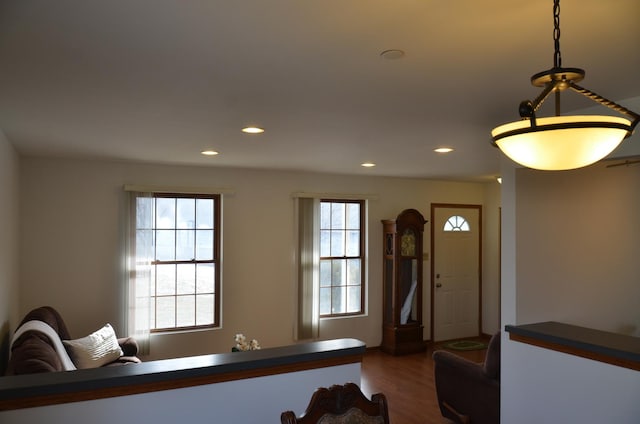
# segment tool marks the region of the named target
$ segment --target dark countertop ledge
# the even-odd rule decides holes
[[[545,322],[521,325],[506,325],[505,330],[511,335],[545,343],[560,346],[577,351],[572,353],[582,356],[591,357],[591,355],[598,357],[606,357],[632,363],[640,367],[640,338],[636,337],[583,327],[558,322],[551,321]],[[580,355],[580,350],[586,355]]]
[[[156,383],[174,379],[182,379],[250,370],[298,364],[306,362],[328,360],[353,355],[363,355],[366,349],[364,342],[356,339],[336,339],[330,340],[295,344],[291,345],[244,352],[232,352],[144,362],[136,364],[61,372],[0,377],[0,399],[4,400],[85,390],[100,389],[136,384]]]

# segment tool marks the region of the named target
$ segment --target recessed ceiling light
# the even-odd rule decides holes
[[[242,129],[242,133],[243,132],[251,134],[256,134],[263,133],[265,130],[263,128],[250,126]]]
[[[202,155],[211,156],[217,155],[220,153],[214,150],[205,150],[201,152]]]
[[[366,162],[361,164],[362,167],[366,167],[371,168],[369,167],[374,167],[377,165],[374,163],[370,162]]]
[[[454,150],[453,148],[445,147],[442,147],[434,149],[435,152],[442,153],[448,153],[453,151]]]

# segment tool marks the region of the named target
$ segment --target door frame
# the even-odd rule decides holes
[[[431,260],[430,273],[430,339],[435,342],[435,335],[434,331],[435,327],[435,260],[436,256],[435,245],[435,210],[439,208],[468,209],[476,209],[478,213],[479,232],[478,261],[478,334],[482,336],[482,288],[483,284],[482,277],[483,270],[482,266],[483,250],[482,251],[483,236],[482,205],[478,204],[463,204],[441,203],[431,203],[430,214],[431,212],[430,227],[431,234],[430,241]]]

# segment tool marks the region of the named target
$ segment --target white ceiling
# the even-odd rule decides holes
[[[516,119],[519,101],[536,97],[540,90],[529,84],[530,75],[553,67],[553,1],[475,0],[75,0],[0,0],[0,129],[21,154],[102,158],[198,165],[288,169],[338,173],[470,180],[498,175],[500,152],[490,145],[490,129],[499,124]],[[561,0],[561,43],[563,66],[584,68],[588,73],[582,85],[617,102],[640,96],[640,4],[639,0]],[[239,129],[249,123],[264,126],[266,133],[254,137],[241,133]],[[400,60],[387,60],[379,55],[385,49],[403,49],[407,54]],[[565,107],[583,108],[580,96],[568,92]],[[457,150],[445,156],[431,151],[437,146],[451,146]],[[206,158],[199,153],[206,147],[220,151],[220,155]],[[365,160],[379,164],[373,169],[359,167]]]

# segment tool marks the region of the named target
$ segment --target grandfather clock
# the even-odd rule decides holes
[[[385,352],[396,355],[420,352],[426,350],[426,344],[423,339],[422,306],[423,268],[422,264],[423,256],[423,236],[425,220],[419,211],[412,209],[407,209],[400,213],[395,220],[382,220],[383,228],[383,335],[381,349]]]

